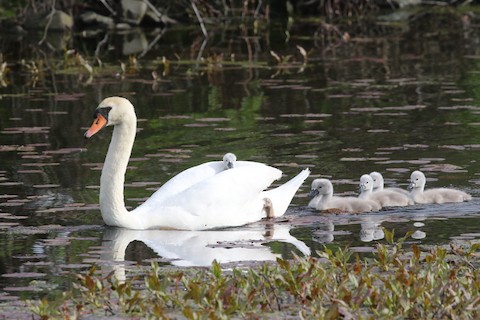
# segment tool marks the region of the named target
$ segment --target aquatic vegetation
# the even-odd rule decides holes
[[[334,319],[339,317],[356,318],[454,318],[460,316],[465,319],[478,318],[480,310],[480,299],[478,295],[480,288],[478,243],[467,246],[453,244],[449,247],[439,247],[423,250],[415,244],[407,249],[404,245],[408,235],[393,243],[394,233],[384,229],[388,244],[379,244],[372,258],[361,258],[348,249],[331,250],[327,248],[322,252],[318,252],[320,258],[295,258],[291,260],[277,259],[277,262],[244,268],[225,269],[215,261],[209,269],[164,270],[155,262],[148,268],[141,268],[138,274],[122,282],[115,279],[112,274],[103,277],[96,268],[78,276],[79,283],[75,284],[75,289],[63,295],[63,301],[29,301],[30,311],[45,319],[60,317],[67,319],[82,315],[143,316],[148,315],[154,318],[173,318],[181,315],[188,319],[244,317],[249,318],[256,317],[269,318],[288,317]]]

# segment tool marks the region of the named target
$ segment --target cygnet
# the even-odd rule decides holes
[[[227,153],[223,156],[223,160],[224,168],[225,170],[234,168],[237,158],[235,154],[231,153]]]
[[[318,210],[323,210],[336,209],[343,213],[359,213],[377,211],[381,209],[381,206],[376,202],[364,199],[360,199],[356,197],[345,197],[333,196],[333,184],[327,179],[315,179],[312,183],[310,195],[313,199],[309,202],[309,206]]]
[[[397,192],[385,189],[380,191],[373,192],[374,181],[370,175],[365,174],[360,177],[360,192],[359,199],[366,199],[374,201],[378,203],[383,207],[405,206],[414,204],[413,200],[407,195]]]
[[[374,193],[378,191],[384,190],[388,190],[397,192],[401,193],[405,195],[409,195],[409,191],[400,188],[392,187],[384,188],[384,179],[381,173],[374,171],[369,174],[372,178],[374,183],[373,186],[373,191]]]
[[[448,188],[436,188],[424,190],[426,182],[425,175],[419,170],[412,172],[410,179],[410,183],[409,187],[411,196],[413,200],[417,203],[425,204],[426,203],[437,203],[460,202],[472,200],[472,196],[462,191],[454,189]]]

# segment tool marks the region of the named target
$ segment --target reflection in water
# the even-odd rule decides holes
[[[410,236],[414,239],[418,239],[416,240],[422,239],[426,237],[426,233],[425,232],[420,230],[417,230]]]
[[[271,248],[262,244],[271,241],[277,241],[291,244],[305,255],[310,255],[310,248],[303,242],[290,235],[291,225],[271,225],[240,229],[231,229],[212,231],[151,230],[131,230],[120,228],[106,228],[103,239],[102,261],[108,261],[121,262],[125,261],[125,252],[129,244],[134,241],[140,241],[153,250],[160,257],[170,260],[172,265],[179,266],[208,266],[215,260],[221,263],[241,261],[274,261],[282,255],[271,252]],[[116,277],[120,280],[126,280],[124,264],[115,264],[114,269]]]
[[[334,230],[335,226],[331,221],[327,221],[324,223],[319,225],[313,234],[313,239],[317,242],[324,244],[326,243],[330,243],[334,241]]]
[[[383,220],[378,217],[374,216],[366,216],[362,218],[360,234],[360,240],[363,242],[370,242],[374,240],[380,240],[384,238],[384,232],[382,228],[381,224]]]
[[[349,235],[351,232],[339,230],[335,231],[335,225],[340,226],[353,223],[357,224],[360,223],[361,228],[359,234],[360,240],[363,242],[369,242],[383,239],[385,235],[381,224],[385,218],[382,219],[381,216],[371,215],[360,215],[355,217],[337,219],[334,217],[330,220],[325,221],[317,226],[317,228],[313,233],[313,240],[322,244],[331,243],[335,241],[334,235]]]

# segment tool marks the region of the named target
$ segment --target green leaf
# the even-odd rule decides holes
[[[214,276],[218,279],[222,276],[222,270],[220,265],[215,259],[212,263],[212,267],[211,270]]]

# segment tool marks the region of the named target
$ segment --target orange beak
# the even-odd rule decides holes
[[[104,127],[105,127],[107,123],[107,119],[100,113],[98,113],[90,128],[85,132],[84,137],[88,139],[98,132]]]

